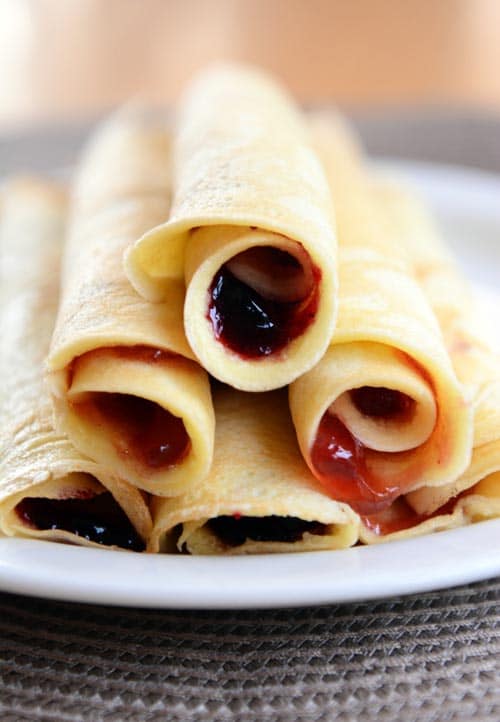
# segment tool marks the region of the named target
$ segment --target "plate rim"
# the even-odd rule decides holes
[[[500,519],[492,519],[465,526],[422,536],[367,546],[358,546],[343,550],[238,556],[221,556],[147,555],[130,552],[57,544],[49,541],[6,537],[0,539],[0,589],[5,592],[62,601],[139,608],[203,610],[288,608],[304,606],[360,602],[434,591],[483,580],[500,575],[500,544],[485,553],[485,548],[492,539],[500,539]],[[180,571],[185,574],[172,584],[172,577]],[[115,563],[102,565],[104,555]],[[62,575],[54,579],[51,575],[55,570]],[[146,584],[141,588],[137,583],[137,578]],[[332,575],[324,583],[325,574]]]

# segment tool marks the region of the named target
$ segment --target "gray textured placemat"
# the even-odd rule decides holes
[[[125,610],[0,595],[0,722],[46,720],[77,722],[177,722],[183,720],[251,722],[373,722],[500,722],[500,579],[450,590],[379,602],[286,610],[213,612]],[[353,117],[372,152],[457,163],[500,171],[500,119],[480,115],[399,111],[389,117],[379,112]],[[85,130],[66,128],[0,140],[0,173],[21,169],[45,170],[72,162]]]
[[[381,602],[276,611],[188,612],[113,609],[28,599],[9,595],[0,596],[1,658],[0,715],[3,722],[37,719],[83,721],[135,722],[193,720],[275,721],[404,722],[500,721],[500,579],[447,591]]]

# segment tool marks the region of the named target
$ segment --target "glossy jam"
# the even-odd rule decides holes
[[[87,540],[106,546],[115,546],[134,551],[144,551],[145,547],[144,543],[135,530],[127,516],[108,491],[89,498],[54,499],[34,498],[25,498],[17,505],[16,510],[19,517],[24,523],[32,528],[40,530],[63,530],[74,534]]]
[[[362,516],[362,522],[369,530],[378,535],[382,536],[413,527],[423,521],[424,517],[421,516],[401,497],[394,501],[389,508],[374,514]]]
[[[455,505],[460,495],[451,499],[430,515],[420,515],[409,505],[403,497],[397,498],[389,508],[378,513],[362,516],[362,522],[369,530],[378,535],[382,536],[412,528],[431,518],[452,513]]]
[[[91,413],[113,427],[112,437],[116,447],[121,455],[130,456],[142,466],[156,471],[170,468],[181,462],[189,453],[191,442],[182,420],[152,401],[131,395],[111,393],[93,393],[91,402],[84,402],[92,408]]]
[[[281,517],[272,515],[264,517],[253,517],[236,514],[232,516],[221,516],[210,520],[207,524],[210,529],[225,545],[233,547],[240,546],[248,540],[267,542],[284,542],[291,543],[301,540],[305,532],[318,535],[325,534],[325,525],[318,522],[310,522],[294,517]]]
[[[416,405],[414,400],[405,394],[396,390],[383,387],[364,386],[350,391],[350,395],[353,403],[360,412],[365,415],[377,418],[388,418],[400,420],[408,420],[413,415]]]
[[[385,483],[383,479],[379,479],[369,470],[366,460],[366,449],[349,431],[338,417],[326,412],[321,420],[311,452],[311,461],[316,475],[328,491],[329,495],[336,500],[349,503],[357,513],[370,514],[387,507],[399,493],[399,489]]]
[[[209,301],[207,317],[211,322],[215,338],[228,348],[243,358],[256,359],[280,352],[293,340],[302,335],[314,319],[318,310],[320,270],[313,267],[313,287],[308,297],[300,301],[282,302],[265,298],[252,288],[236,278],[224,264],[215,276],[209,290]],[[277,249],[265,249],[281,255],[283,266],[299,263],[291,255]],[[273,272],[278,267],[280,263],[273,263]]]

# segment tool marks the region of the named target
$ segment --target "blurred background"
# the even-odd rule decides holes
[[[334,101],[348,107],[446,106],[500,113],[500,0],[0,0],[0,133],[54,123],[93,118],[128,97],[139,94],[155,102],[173,101],[188,77],[204,63],[221,57],[256,62],[279,74],[303,102]]]

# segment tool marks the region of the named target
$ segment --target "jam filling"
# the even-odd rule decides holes
[[[378,418],[388,418],[400,420],[409,420],[415,411],[416,403],[411,397],[397,390],[381,387],[364,386],[350,391],[350,395],[353,403],[361,414]]]
[[[320,271],[314,266],[312,270],[312,282],[305,297],[295,300],[279,300],[264,295],[234,275],[225,263],[214,277],[209,290],[209,300],[207,316],[212,325],[215,338],[225,346],[243,358],[252,359],[263,357],[280,352],[293,340],[302,335],[314,319],[318,308]],[[290,254],[275,248],[262,248],[262,263],[265,263],[269,273],[279,278],[284,274],[299,273],[302,264]]]
[[[407,503],[402,496],[394,501],[390,507],[378,513],[362,516],[362,522],[369,530],[378,535],[382,536],[413,527],[424,521],[426,517],[420,515]]]
[[[190,452],[191,442],[182,420],[150,400],[125,394],[99,392],[92,394],[91,401],[83,402],[80,406],[85,405],[89,414],[99,423],[112,424],[113,431],[112,438],[116,448],[122,456],[131,457],[145,467],[155,471],[168,469],[180,463]]]
[[[209,520],[207,524],[211,531],[226,545],[232,547],[240,546],[248,540],[267,542],[285,542],[290,543],[300,541],[305,532],[317,535],[324,535],[326,531],[325,525],[318,522],[311,522],[293,517],[281,517],[273,515],[264,517],[257,517],[234,515],[232,516],[222,516]]]
[[[354,437],[340,419],[327,411],[321,420],[311,452],[311,460],[316,474],[334,499],[348,503],[359,514],[370,514],[386,509],[401,492],[400,488],[392,486],[376,476],[367,466],[367,448]],[[409,420],[414,413],[416,405],[412,398],[401,392],[383,387],[364,386],[350,391],[351,399],[361,414],[377,418],[386,419]]]
[[[51,499],[26,497],[16,507],[16,511],[20,519],[26,524],[33,528],[40,530],[63,530],[74,534],[87,540],[106,546],[117,546],[128,550],[140,552],[145,550],[145,545],[124,512],[114,499],[110,492],[105,492],[90,498]]]
[[[403,497],[398,498],[389,508],[378,513],[362,516],[362,522],[369,530],[378,535],[382,536],[412,528],[431,518],[452,513],[458,499],[461,495],[460,494],[451,499],[431,514],[427,515],[418,514],[408,503]]]
[[[348,503],[357,513],[370,514],[387,507],[400,492],[399,488],[388,485],[374,475],[366,465],[366,447],[354,437],[338,417],[326,412],[321,420],[311,452],[311,459],[315,474],[335,500]]]

